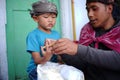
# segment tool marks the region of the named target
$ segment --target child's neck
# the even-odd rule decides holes
[[[40,27],[37,28],[39,29],[46,33],[50,34],[51,32],[51,30],[44,29]]]

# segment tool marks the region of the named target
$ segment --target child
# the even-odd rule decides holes
[[[53,26],[54,26],[56,22],[56,18],[58,13],[56,6],[56,5],[50,2],[45,0],[46,1],[39,1],[32,4],[32,9],[34,9],[30,11],[31,17],[32,17],[34,21],[38,23],[38,27],[34,30],[28,34],[26,42],[27,42],[27,52],[29,52],[30,53],[32,57],[31,56],[31,60],[28,66],[27,70],[30,80],[37,80],[37,75],[36,68],[38,64],[42,64],[48,61],[49,60],[53,62],[57,62],[58,60],[56,55],[49,54],[51,53],[49,48],[47,48],[49,44],[49,41],[47,40],[46,42],[46,39],[50,39],[56,40],[60,38],[60,36],[57,31],[51,30]],[[41,48],[41,46],[43,46],[46,45],[46,51],[42,51]],[[46,52],[44,53],[41,52]]]

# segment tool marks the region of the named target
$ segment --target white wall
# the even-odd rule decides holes
[[[0,80],[8,80],[8,71],[7,62],[7,58],[6,45],[6,35],[5,32],[6,34],[5,30],[6,18],[6,5],[4,4],[6,4],[5,0],[0,0]]]
[[[68,38],[72,40],[73,40],[73,36],[72,23],[72,19],[71,6],[71,0],[60,0],[60,6],[61,16],[61,20],[62,34],[63,39],[64,38]]]
[[[71,0],[60,0],[60,5],[61,17],[61,21],[62,33],[62,37],[71,39],[72,41],[73,39],[73,29],[72,26],[73,28],[72,23],[72,13],[71,9],[72,11],[71,7],[72,5]],[[86,8],[86,0],[73,0],[74,4],[75,11],[74,15],[75,13],[74,18],[75,16],[75,21],[76,33],[75,31],[76,35],[76,40],[79,40],[79,37],[81,29],[89,20],[88,20]]]
[[[75,16],[75,20],[76,32],[76,39],[79,40],[79,37],[81,29],[89,20],[88,20],[86,8],[86,0],[74,0]]]

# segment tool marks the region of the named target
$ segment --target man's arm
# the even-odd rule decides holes
[[[65,56],[64,55],[64,61],[66,60],[66,61],[71,59],[75,62],[72,63],[78,62],[79,61],[73,59],[77,58],[80,62],[85,63],[86,63],[101,67],[114,70],[120,70],[120,53],[119,53],[115,51],[110,51],[97,49],[87,46],[86,46],[79,44],[79,45],[74,43],[68,39],[63,39],[65,38],[59,40],[58,39],[54,45],[53,44],[53,49],[54,53],[59,54],[63,54],[72,55],[70,56]],[[76,56],[78,57],[73,57],[73,55]],[[69,62],[69,64],[73,64],[71,63]],[[69,58],[67,59],[65,59],[65,58]],[[77,63],[80,64],[82,63]]]
[[[78,48],[78,50],[76,54],[75,55],[77,56],[81,59],[87,62],[96,66],[97,66],[109,69],[118,70],[120,71],[120,53],[119,53],[115,51],[109,51],[97,49],[87,46],[81,45],[79,45]]]
[[[74,55],[73,55],[64,54],[60,55],[62,59],[65,64],[73,66],[81,70],[82,70],[86,69],[87,65],[87,62],[84,61],[79,58],[78,56]]]

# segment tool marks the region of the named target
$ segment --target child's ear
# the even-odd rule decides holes
[[[38,22],[38,17],[36,16],[34,16],[32,17],[35,22]]]

